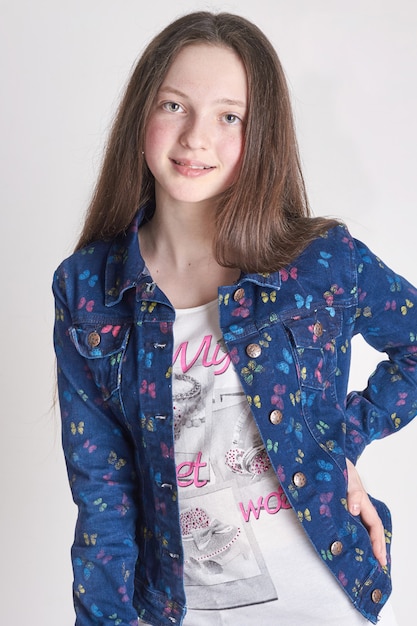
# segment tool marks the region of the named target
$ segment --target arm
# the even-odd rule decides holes
[[[57,276],[54,283],[56,314],[54,337],[58,375],[58,387],[62,420],[62,440],[70,485],[74,501],[79,509],[72,552],[72,559],[74,575],[74,604],[77,617],[76,626],[88,626],[99,623],[110,623],[110,618],[122,626],[137,624],[137,614],[132,605],[134,573],[137,556],[135,540],[135,521],[136,517],[135,496],[136,486],[132,476],[132,450],[124,430],[102,398],[102,394],[94,382],[86,359],[79,354],[70,338],[68,330],[72,323],[60,282]]]
[[[387,359],[380,362],[373,374],[369,378],[367,386],[363,391],[353,391],[348,394],[346,401],[347,429],[346,442],[347,456],[355,463],[364,449],[372,440],[383,437],[403,427],[414,417],[417,411],[417,291],[410,283],[390,270],[360,242],[354,242],[354,251],[357,267],[359,304],[354,323],[354,334],[360,333],[369,344],[377,350],[386,353]]]

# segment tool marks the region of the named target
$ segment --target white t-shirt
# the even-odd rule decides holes
[[[289,505],[270,463],[236,373],[221,340],[216,301],[200,307],[178,310],[174,327],[174,341],[173,378],[175,451],[182,537],[185,557],[184,577],[188,611],[183,626],[252,626],[258,622],[263,625],[298,626],[305,623],[309,626],[363,626],[369,623],[353,606],[350,600],[316,553],[296,515]],[[395,626],[395,620],[385,616],[383,626]],[[283,391],[277,386],[277,396]]]

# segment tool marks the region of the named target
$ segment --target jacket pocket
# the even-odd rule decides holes
[[[75,347],[80,355],[86,359],[96,385],[101,389],[104,401],[108,399],[120,386],[121,374],[121,368],[131,328],[130,324],[115,325],[109,324],[102,325],[80,324],[70,327],[69,332]]]
[[[294,350],[301,385],[317,389],[323,389],[328,387],[336,369],[337,360],[336,355],[336,339],[342,334],[342,313],[339,309],[324,308],[313,311],[306,316],[296,315],[283,321]]]

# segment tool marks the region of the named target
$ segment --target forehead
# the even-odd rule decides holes
[[[177,55],[173,61],[162,83],[160,90],[175,89],[190,95],[201,95],[205,94],[224,99],[247,101],[247,78],[244,65],[237,53],[229,47],[200,43],[185,46]]]

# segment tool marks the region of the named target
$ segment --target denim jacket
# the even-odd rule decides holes
[[[391,523],[389,511],[383,503],[373,500],[384,525],[388,550],[388,566],[383,568],[375,560],[367,531],[358,518],[351,516],[346,507],[346,456],[355,463],[367,444],[404,427],[417,413],[417,291],[350,235],[345,227],[337,226],[312,242],[291,265],[273,274],[243,274],[237,284],[219,288],[218,308],[223,337],[279,481],[317,552],[356,607],[373,624],[391,591],[390,560]],[[168,452],[174,447],[171,375],[175,310],[148,274],[140,253],[137,233],[143,213],[138,213],[127,233],[110,242],[95,242],[64,260],[55,274],[53,286],[56,304],[55,344],[62,423],[62,437],[71,490],[79,511],[73,547],[74,597],[78,626],[97,624],[133,626],[139,617],[156,626],[181,625],[186,608],[182,574],[183,554],[178,511],[175,461]],[[364,391],[347,393],[352,337],[358,333],[385,357],[373,373]]]

